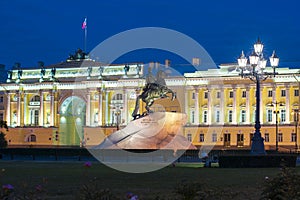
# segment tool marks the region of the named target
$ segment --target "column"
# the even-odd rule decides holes
[[[276,92],[276,86],[277,88],[276,83],[274,86],[273,84],[272,93],[272,97],[273,111],[277,111],[278,109],[278,106],[280,105],[275,105],[276,101],[277,103]],[[276,124],[276,114],[273,114],[272,119],[272,124]],[[276,109],[277,106],[277,110]]]
[[[187,88],[185,88],[184,93],[184,101],[185,109],[184,110],[185,114],[189,115],[188,114],[188,92]]]
[[[39,124],[40,126],[44,126],[44,97],[43,99],[44,94],[43,91],[40,91],[40,104],[39,119]]]
[[[54,119],[54,126],[58,127],[59,125],[59,119],[57,119],[58,107],[58,100],[57,102],[58,97],[58,93],[55,89],[54,94],[54,115],[53,113]]]
[[[11,106],[11,95],[8,91],[7,96],[7,104],[6,113],[6,117],[7,125],[10,126],[11,124],[11,108],[10,110]]]
[[[208,102],[207,106],[208,110],[207,115],[207,119],[208,125],[211,125],[212,123],[212,109],[211,106],[212,108],[211,94],[212,96],[211,92],[212,94],[212,89],[207,88],[209,89],[207,90],[208,94]]]
[[[246,124],[250,124],[251,122],[251,117],[250,112],[251,114],[250,110],[251,106],[250,105],[250,88],[248,85],[246,88]]]
[[[127,91],[124,87],[123,91],[124,95],[123,107],[124,115],[123,114],[125,122],[123,123],[127,124],[128,122],[128,96]],[[122,124],[122,122],[119,123]]]
[[[225,100],[224,96],[224,88],[222,87],[220,87],[220,123],[223,124],[224,124],[225,114],[224,109],[226,101],[225,103],[226,98]]]
[[[236,114],[237,108],[237,103],[236,90],[237,90],[233,85],[233,108],[232,112],[233,110],[232,115],[232,124],[237,124],[237,112]]]
[[[196,88],[195,91],[195,124],[198,125],[199,123],[199,88]]]
[[[108,92],[109,91],[105,90],[105,124],[108,125],[109,123],[109,114],[108,111],[109,113],[108,108]]]
[[[51,91],[50,94],[50,126],[54,126],[54,103],[55,105],[54,100],[54,91]]]
[[[27,95],[24,91],[23,98],[23,103],[24,101],[23,107],[23,116],[24,122],[23,120],[24,125],[28,124],[27,119],[27,105],[28,107],[27,99]]]
[[[21,124],[21,91],[18,91],[17,94],[17,126],[20,126]]]
[[[290,121],[290,86],[286,84],[285,86],[286,88],[286,106],[285,104],[286,110],[286,119],[285,123],[288,123],[289,125]]]
[[[102,122],[102,90],[100,89],[97,91],[99,92],[98,103],[98,126],[102,126],[103,125]]]
[[[91,111],[90,113],[91,109],[91,97],[90,90],[88,90],[87,92],[87,96],[86,111],[86,126],[90,126],[92,124],[90,123],[91,119],[90,121],[91,115]]]
[[[259,115],[260,113],[259,120],[262,126],[263,123],[264,125],[263,117],[265,113],[265,110],[262,109],[264,109],[263,102],[262,94],[264,89],[264,87],[261,83],[260,92],[259,90],[260,100],[260,111]]]

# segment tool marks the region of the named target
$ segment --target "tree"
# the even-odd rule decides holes
[[[5,139],[5,135],[1,130],[0,133],[0,148],[4,148],[7,147],[8,144],[6,138]],[[0,120],[0,127],[1,129],[4,128],[7,130],[8,130],[7,122],[5,121]]]
[[[277,200],[299,200],[300,198],[300,184],[299,186],[300,178],[300,174],[296,173],[295,169],[284,167],[280,169],[282,170],[281,171],[277,176],[270,180],[268,178],[266,181],[266,185],[263,191],[261,200],[270,200],[268,199]]]

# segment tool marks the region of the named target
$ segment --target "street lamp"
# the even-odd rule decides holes
[[[299,118],[299,110],[298,109],[294,109],[294,116],[295,130],[295,149],[297,150],[298,149],[297,142],[297,133]]]
[[[278,67],[279,59],[276,55],[275,50],[270,58],[270,64],[273,69],[272,73],[264,71],[266,67],[267,61],[263,55],[263,48],[264,46],[258,37],[257,41],[254,45],[254,50],[250,56],[249,55],[249,60],[250,64],[248,64],[248,58],[245,56],[243,50],[238,60],[238,64],[241,71],[240,76],[243,78],[248,78],[256,83],[256,105],[255,128],[255,132],[252,141],[251,150],[251,154],[265,154],[264,140],[261,136],[260,130],[261,126],[259,116],[260,118],[260,83],[268,78],[277,75],[275,68]]]
[[[277,102],[272,102],[272,106],[276,105],[275,106],[274,114],[276,115],[276,152],[278,152],[278,118],[279,110],[277,108],[279,103],[280,106],[282,106],[282,104],[276,101]]]

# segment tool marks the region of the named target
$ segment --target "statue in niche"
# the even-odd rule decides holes
[[[134,112],[133,110],[132,116],[134,120],[141,117],[145,116],[148,114],[154,112],[150,110],[150,108],[153,104],[155,100],[163,98],[168,98],[167,94],[171,94],[172,95],[171,99],[172,101],[176,98],[175,94],[172,90],[167,87],[164,79],[165,77],[165,73],[161,70],[157,73],[156,80],[152,74],[151,69],[147,69],[149,73],[146,79],[146,84],[143,88],[143,90],[141,94],[137,97]],[[145,112],[141,114],[138,113],[139,109],[140,100],[141,100],[146,104],[145,106],[146,112]]]
[[[8,79],[11,80],[12,78],[12,71],[10,69],[7,73],[8,75]]]

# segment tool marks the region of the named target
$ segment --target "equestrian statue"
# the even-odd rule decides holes
[[[155,100],[163,98],[168,98],[167,94],[172,94],[171,100],[173,101],[176,97],[175,93],[170,89],[166,86],[165,81],[162,76],[162,71],[157,74],[157,78],[155,79],[152,75],[150,70],[147,78],[147,82],[143,89],[142,93],[138,96],[137,96],[135,108],[132,114],[132,116],[134,120],[141,117],[145,116],[148,114],[153,112],[150,108],[153,104]],[[145,107],[146,111],[142,114],[138,114],[140,106],[140,100],[141,100],[146,104]]]

